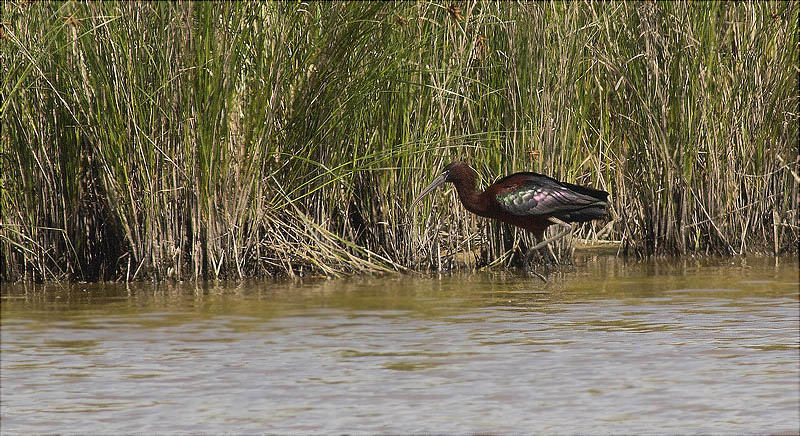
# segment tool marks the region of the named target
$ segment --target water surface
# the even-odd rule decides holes
[[[1,318],[0,427],[3,433],[86,432],[90,433],[219,432],[330,433],[353,432],[412,433],[430,432],[571,433],[800,433],[800,322],[797,259],[721,259],[633,262],[597,255],[578,255],[574,266],[551,274],[549,284],[520,273],[504,272],[415,277],[407,276],[285,283],[255,282],[195,285],[91,284],[32,286],[3,285]]]

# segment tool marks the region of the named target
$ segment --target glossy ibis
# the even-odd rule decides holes
[[[569,223],[580,223],[602,218],[606,216],[608,192],[559,181],[547,176],[532,172],[519,172],[500,179],[482,192],[476,190],[476,172],[465,162],[455,161],[446,166],[439,177],[426,187],[412,203],[412,207],[424,197],[439,186],[447,182],[454,184],[462,203],[467,210],[477,215],[497,220],[532,232],[539,242],[530,251],[536,250],[568,234],[572,228]],[[544,233],[547,227],[554,224],[563,227],[564,231],[544,241]]]

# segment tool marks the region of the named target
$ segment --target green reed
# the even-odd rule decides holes
[[[798,253],[798,139],[798,2],[554,3],[342,3],[48,3],[6,2],[2,7],[2,173],[0,253],[3,280],[88,280],[189,279],[318,274],[337,276],[354,272],[511,265],[531,239],[522,232],[472,216],[459,207],[453,190],[443,191],[409,212],[410,200],[452,159],[467,159],[480,174],[483,185],[509,172],[531,170],[610,191],[613,222],[584,225],[576,237],[620,241],[620,251],[640,255],[712,253]],[[573,246],[567,241],[556,245],[558,257],[568,259]]]

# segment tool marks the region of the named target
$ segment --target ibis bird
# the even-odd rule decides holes
[[[449,182],[455,185],[460,201],[467,210],[479,216],[495,219],[531,232],[539,242],[529,250],[536,250],[567,235],[572,230],[571,223],[586,222],[606,217],[609,192],[559,181],[553,178],[533,172],[518,172],[502,178],[481,192],[476,189],[476,173],[466,162],[456,161],[447,165],[436,179],[420,193],[412,203],[412,208],[424,197],[442,184]],[[565,230],[550,238],[544,240],[544,232],[551,225],[560,225]]]

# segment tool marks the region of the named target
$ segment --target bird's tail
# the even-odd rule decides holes
[[[581,208],[565,212],[562,214],[556,217],[565,222],[576,222],[578,223],[591,221],[597,219],[602,219],[607,217],[607,208],[608,204],[604,201],[599,201],[597,202]]]

